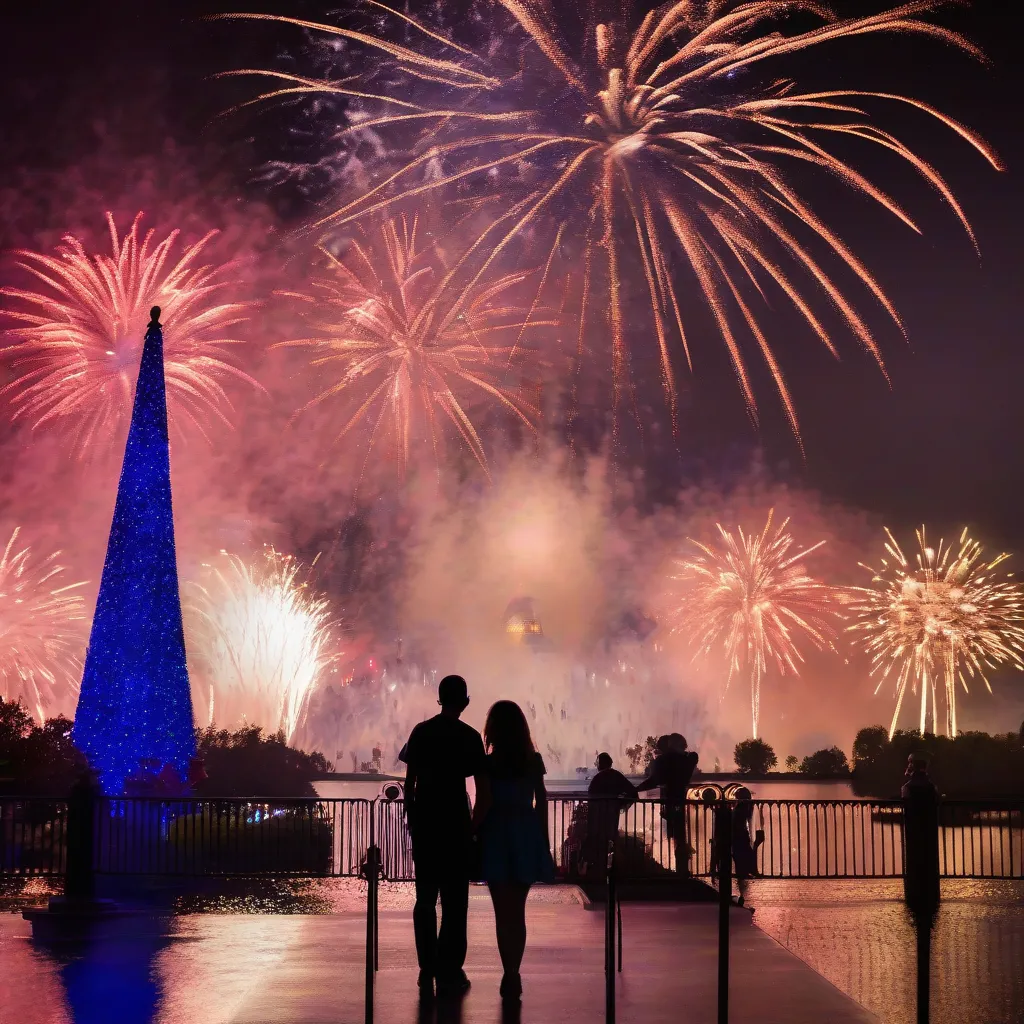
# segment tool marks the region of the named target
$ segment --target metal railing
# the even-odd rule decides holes
[[[411,881],[415,873],[403,801],[344,799],[167,799],[163,798],[96,799],[93,809],[93,865],[98,873],[194,876],[259,875],[350,877],[358,874],[374,834],[384,878]],[[605,880],[608,843],[613,841],[619,881],[667,879],[684,872],[706,880],[712,877],[716,804],[690,801],[676,811],[648,799],[624,807],[619,800],[551,797],[548,808],[552,853],[559,879],[572,882]],[[755,856],[759,874],[769,878],[900,878],[904,871],[904,815],[902,803],[878,801],[754,801],[747,807],[749,835],[764,834]],[[942,877],[1024,879],[1024,803],[951,801],[939,806],[939,862]],[[39,797],[0,797],[0,875],[63,876],[67,866],[69,801]]]
[[[939,806],[939,868],[941,877],[1012,879],[1024,878],[1024,801],[1014,802],[943,801]]]
[[[602,851],[614,837],[620,879],[669,877],[684,870],[696,877],[711,879],[714,865],[713,842],[717,804],[693,801],[673,812],[657,801],[640,801],[627,807],[616,801],[562,797],[548,801],[553,853],[560,877],[573,881],[601,875]],[[761,838],[755,857],[760,876],[777,879],[854,878],[900,878],[904,871],[904,811],[900,801],[754,801],[748,807],[747,827],[752,840]],[[940,870],[944,877],[1024,879],[1024,804],[965,802],[940,803]]]
[[[62,876],[66,871],[68,802],[63,799],[0,797],[0,875]]]
[[[552,798],[549,807],[553,852],[563,880],[600,881],[607,901],[605,923],[606,1023],[615,1024],[617,975],[622,969],[621,881],[688,874],[710,879],[717,886],[719,913],[717,1022],[728,1024],[733,858],[737,836],[761,832],[756,861],[761,874],[774,878],[904,878],[905,899],[916,924],[918,1022],[929,1019],[930,933],[940,898],[939,877],[1021,878],[1024,843],[1024,803],[828,801],[689,802],[676,808],[647,800],[624,807],[619,800]],[[97,798],[80,792],[69,799],[0,797],[0,874],[64,876],[69,899],[74,868],[78,899],[90,899],[86,876],[96,873],[190,875],[273,875],[358,877],[366,881],[365,1023],[373,1024],[376,974],[379,966],[378,882],[382,878],[398,880],[414,877],[413,862],[401,801]]]
[[[92,804],[92,870],[99,874],[191,876],[265,875],[309,877],[357,877],[369,846],[373,805],[369,800],[249,799],[170,799],[134,797],[95,799]],[[0,874],[62,876],[67,869],[69,801],[0,798]]]

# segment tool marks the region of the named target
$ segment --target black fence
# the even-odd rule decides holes
[[[24,798],[0,797],[0,875],[27,875],[64,876],[67,864],[67,841],[68,801],[34,797]]]
[[[371,845],[378,847],[384,878],[409,881],[415,874],[402,801],[337,799],[294,800],[102,798],[92,804],[92,864],[98,873],[197,876],[238,875],[357,877]],[[565,881],[602,880],[606,871],[609,841],[613,844],[619,880],[671,878],[684,869],[699,878],[712,878],[716,803],[691,802],[673,812],[656,801],[641,801],[625,806],[615,800],[560,797],[548,801],[549,834],[558,877]],[[771,878],[900,878],[904,872],[904,810],[899,802],[859,801],[753,801],[746,824],[752,839],[762,838],[755,855],[759,874]],[[1024,879],[1024,803],[943,802],[939,808],[939,866],[943,877]],[[69,801],[36,797],[0,797],[0,875],[64,876],[68,859]]]

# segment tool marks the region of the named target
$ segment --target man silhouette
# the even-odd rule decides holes
[[[591,878],[605,878],[607,867],[608,843],[617,840],[620,812],[638,799],[637,790],[624,775],[613,767],[613,758],[606,752],[601,752],[597,759],[597,772],[589,784],[587,811],[587,846],[584,858],[587,865],[587,875]]]
[[[652,763],[648,777],[635,787],[640,792],[659,787],[662,805],[661,812],[667,834],[675,846],[677,873],[689,875],[689,853],[686,812],[686,794],[698,762],[698,753],[688,750],[686,738],[677,733],[659,737],[656,748],[657,754]]]
[[[467,920],[471,858],[471,819],[465,779],[474,776],[478,793],[487,785],[483,776],[485,753],[480,733],[459,719],[469,702],[466,681],[458,675],[443,677],[437,690],[441,713],[415,726],[399,757],[407,766],[405,801],[416,872],[416,901],[413,914],[421,993],[432,994],[436,978],[438,995],[460,995],[471,987],[463,969],[467,948]],[[438,934],[436,906],[440,896],[442,919]]]

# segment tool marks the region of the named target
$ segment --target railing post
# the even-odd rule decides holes
[[[714,828],[717,877],[719,892],[719,930],[717,1024],[728,1024],[729,974],[729,919],[731,907],[732,883],[732,809],[730,803],[723,798],[716,807]]]
[[[90,773],[83,773],[70,790],[68,804],[67,835],[67,860],[65,876],[64,895],[67,900],[90,901],[95,898],[94,827],[98,789]]]
[[[375,825],[375,806],[371,803],[369,822],[369,844],[366,855],[366,859],[360,870],[360,876],[367,880],[367,911],[365,965],[365,1024],[373,1024],[374,1011],[375,976],[378,965],[378,883],[381,871],[381,862],[380,849],[376,846]]]
[[[929,786],[905,787],[904,812],[904,882],[905,900],[915,926],[917,953],[917,1024],[928,1024],[930,1017],[930,935],[940,903],[938,807],[934,787]]]
[[[607,892],[606,915],[605,958],[606,988],[606,1024],[614,1024],[616,1004],[616,926],[617,922],[616,909],[618,899],[614,855],[614,839],[608,842],[607,867]]]

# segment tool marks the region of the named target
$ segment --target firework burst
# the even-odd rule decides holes
[[[89,254],[80,240],[68,235],[55,256],[21,250],[18,266],[34,278],[35,290],[4,288],[0,292],[14,303],[4,314],[16,324],[9,332],[14,341],[6,350],[19,374],[3,391],[10,396],[16,418],[28,419],[36,428],[55,423],[67,429],[80,454],[102,440],[122,436],[130,418],[144,334],[151,306],[161,306],[165,323],[165,374],[172,425],[183,420],[202,430],[211,414],[227,423],[224,407],[231,408],[223,382],[232,377],[257,385],[255,381],[228,360],[226,349],[243,342],[229,335],[232,328],[244,320],[242,304],[220,301],[228,268],[197,263],[216,231],[185,248],[176,261],[173,256],[178,230],[154,245],[154,230],[140,236],[140,213],[123,239],[119,235],[112,215],[107,214],[112,250],[111,256]]]
[[[15,529],[0,556],[0,685],[4,699],[23,701],[40,722],[45,721],[47,710],[78,690],[82,667],[79,655],[86,602],[78,592],[84,583],[65,584],[65,569],[57,563],[59,551],[43,559],[34,558],[29,547],[18,547],[19,530]]]
[[[536,305],[527,312],[508,298],[508,293],[530,276],[527,272],[487,277],[486,234],[480,238],[448,268],[437,243],[430,241],[414,217],[401,217],[386,221],[379,230],[352,241],[343,258],[328,255],[331,274],[315,282],[316,296],[296,296],[306,302],[315,336],[284,343],[311,349],[311,364],[330,380],[309,406],[339,399],[347,409],[338,439],[362,424],[369,429],[368,457],[376,440],[382,440],[404,473],[415,446],[427,445],[437,464],[446,431],[455,435],[487,471],[485,448],[471,413],[483,403],[499,407],[532,431],[539,412],[516,381],[518,357],[525,354],[528,334],[553,322],[537,316]],[[482,269],[466,274],[468,258],[479,248],[485,249]]]
[[[937,170],[888,130],[873,123],[871,109],[898,106],[937,120],[999,167],[997,156],[976,134],[926,103],[900,94],[854,89],[803,90],[774,69],[824,43],[882,32],[930,37],[980,57],[979,51],[959,35],[923,19],[936,4],[919,0],[870,16],[839,21],[823,5],[795,0],[708,3],[686,0],[632,13],[630,3],[589,3],[570,13],[550,0],[498,0],[511,23],[495,25],[487,53],[480,53],[375,0],[363,0],[377,27],[368,31],[254,13],[225,16],[287,23],[374,55],[363,77],[315,78],[253,68],[229,73],[265,77],[273,86],[252,102],[332,95],[358,105],[359,115],[339,139],[420,130],[419,144],[396,170],[317,223],[323,232],[425,193],[443,193],[447,201],[500,201],[505,226],[494,247],[500,252],[518,239],[547,240],[551,256],[566,255],[580,287],[580,339],[594,317],[609,329],[615,409],[631,387],[624,303],[624,268],[636,266],[648,293],[663,382],[674,410],[676,345],[693,366],[680,290],[685,266],[717,326],[752,417],[757,415],[749,356],[765,363],[798,439],[797,413],[776,354],[761,327],[753,302],[782,293],[832,354],[837,352],[812,296],[823,297],[881,367],[882,355],[864,319],[814,250],[819,249],[899,323],[898,315],[874,276],[801,195],[789,172],[805,167],[825,172],[919,231],[901,205],[829,147],[852,142],[879,147],[908,163],[948,204],[970,234],[966,216]],[[505,74],[494,58],[518,36],[517,60]],[[400,45],[385,33],[392,25],[413,45]]]
[[[782,673],[799,674],[798,663],[803,660],[796,644],[796,635],[804,635],[819,649],[832,646],[834,611],[831,605],[834,590],[807,574],[803,561],[825,542],[793,553],[793,538],[787,531],[788,519],[773,531],[771,512],[760,534],[746,533],[740,527],[735,535],[717,524],[722,545],[717,548],[690,540],[701,552],[696,558],[678,560],[671,579],[687,585],[676,615],[677,627],[687,633],[698,654],[709,655],[717,646],[723,650],[729,667],[726,688],[736,675],[746,675],[750,684],[754,738],[758,736],[761,680],[770,662],[774,662]]]
[[[928,545],[924,527],[917,531],[918,551],[912,563],[887,529],[886,556],[877,570],[864,566],[872,575],[872,587],[856,590],[849,606],[858,620],[848,628],[860,635],[862,647],[872,660],[872,675],[878,678],[877,693],[886,680],[895,678],[896,705],[890,727],[890,738],[896,728],[906,694],[921,692],[919,730],[926,732],[930,700],[932,731],[939,730],[938,691],[942,692],[945,704],[944,725],[948,736],[957,735],[957,683],[968,691],[968,679],[980,678],[991,692],[987,671],[1006,664],[1024,671],[1024,590],[1010,575],[996,570],[1009,555],[1003,554],[988,562],[982,558],[982,547],[963,530],[957,546],[940,541],[937,547]]]
[[[306,569],[295,559],[268,547],[252,563],[225,552],[219,564],[209,566],[209,580],[194,587],[190,609],[193,622],[189,637],[198,666],[196,705],[207,709],[207,722],[233,728],[243,723],[260,726],[271,734],[282,730],[289,741],[301,725],[315,687],[335,659],[334,628],[329,601],[312,589]]]

